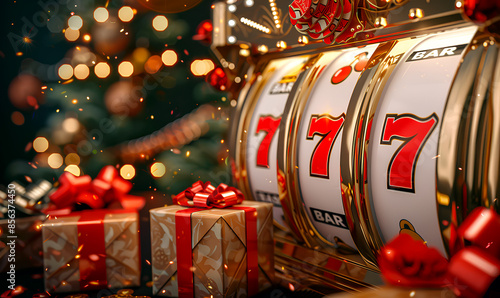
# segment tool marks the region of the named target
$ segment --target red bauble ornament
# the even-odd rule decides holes
[[[17,108],[25,110],[32,109],[37,109],[41,103],[43,103],[44,96],[41,92],[42,82],[36,77],[32,75],[26,74],[21,74],[12,80],[9,86],[8,92],[9,98],[12,104]]]
[[[140,88],[134,86],[132,82],[128,81],[119,81],[110,86],[106,92],[104,100],[106,108],[111,114],[129,116],[134,116],[138,114],[142,109],[143,102],[142,104],[139,94],[140,94]]]
[[[205,20],[199,24],[196,30],[197,34],[193,36],[193,40],[197,40],[205,44],[210,45],[212,41],[212,37],[213,27],[212,22],[209,20]]]
[[[495,18],[500,16],[500,0],[465,0],[463,4],[464,12],[468,18],[477,23],[484,23]]]
[[[209,72],[206,76],[206,82],[207,82],[216,89],[220,91],[224,91],[227,87],[228,79],[224,71],[221,67],[216,67],[216,68]]]
[[[94,43],[94,47],[97,53],[105,55],[113,55],[122,51],[129,45],[130,39],[129,31],[124,24],[114,17],[110,17],[106,22],[102,23],[97,23],[93,26],[92,31],[92,36]]]

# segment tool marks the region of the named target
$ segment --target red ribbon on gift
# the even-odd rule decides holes
[[[137,210],[142,209],[145,203],[145,199],[141,197],[128,194],[132,187],[132,183],[122,178],[114,166],[105,166],[93,181],[89,175],[77,177],[68,172],[64,172],[59,178],[60,185],[56,191],[49,196],[56,209],[72,208],[77,204],[85,204],[94,209],[100,209],[109,206],[114,203],[119,203],[123,209],[133,209]]]
[[[176,230],[177,264],[178,289],[179,297],[193,297],[194,293],[192,243],[192,236],[191,215],[195,212],[206,210],[213,207],[220,208],[226,208],[243,210],[245,212],[246,228],[247,254],[247,283],[248,297],[257,294],[259,288],[258,279],[258,265],[257,214],[255,208],[242,206],[233,206],[242,202],[244,198],[243,194],[237,189],[226,185],[222,183],[216,188],[209,182],[204,183],[199,180],[190,187],[173,198],[174,204],[192,208],[180,210],[176,212],[175,220]]]
[[[107,288],[107,275],[106,258],[107,258],[104,227],[104,219],[107,214],[111,214],[130,213],[130,210],[114,209],[116,210],[86,210],[56,217],[61,218],[78,216],[80,217],[77,223],[78,237],[78,265],[80,277],[80,290],[94,290]]]

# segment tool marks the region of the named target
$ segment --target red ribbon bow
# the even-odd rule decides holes
[[[382,248],[377,260],[382,274],[387,282],[393,285],[409,287],[442,287],[446,285],[446,276],[448,261],[434,248],[429,248],[421,241],[413,239],[409,234],[400,234]]]
[[[482,207],[478,207],[470,213],[459,227],[457,231],[459,239],[463,240],[465,247],[460,250],[451,258],[448,270],[448,276],[451,287],[456,295],[460,297],[480,297],[485,295],[489,291],[498,291],[496,287],[500,285],[500,243],[500,217],[495,211]],[[498,295],[497,292],[491,296]]]
[[[220,208],[224,208],[238,204],[244,200],[244,196],[241,191],[234,187],[230,187],[224,183],[220,183],[216,188],[209,182],[196,181],[191,187],[180,193],[173,198],[173,204],[189,207],[205,208],[209,209],[213,207]]]
[[[400,285],[410,287],[439,287],[448,286],[453,290],[454,294],[460,297],[481,297],[490,292],[496,292],[491,295],[497,295],[500,284],[500,216],[493,211],[480,206],[472,211],[456,231],[456,241],[452,239],[454,249],[458,250],[452,257],[449,262],[435,249],[429,247],[405,234],[398,235],[382,249],[378,257],[378,263],[382,274],[387,282],[394,285]]]
[[[109,206],[111,203],[118,202],[123,209],[132,209],[139,210],[145,205],[145,199],[141,197],[128,194],[132,187],[132,183],[122,178],[114,166],[105,166],[93,181],[89,175],[77,177],[68,172],[64,172],[59,178],[60,185],[56,191],[49,196],[50,199],[57,209],[71,208],[80,203],[86,204],[93,209],[100,209]]]

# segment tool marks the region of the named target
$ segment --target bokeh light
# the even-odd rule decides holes
[[[49,143],[47,139],[44,137],[37,137],[33,142],[33,149],[37,152],[42,153],[40,152],[45,152],[48,148],[49,147]]]
[[[118,69],[119,74],[123,77],[129,77],[133,74],[134,70],[133,64],[131,62],[127,61],[123,61],[123,62],[119,64]]]
[[[86,79],[89,75],[89,69],[87,65],[83,64],[78,64],[74,69],[74,75],[77,79],[82,80]]]
[[[160,162],[156,162],[152,164],[150,170],[153,177],[157,177],[158,178],[164,176],[166,172],[166,168],[164,164]]]
[[[24,124],[25,120],[24,115],[20,112],[18,111],[14,111],[11,115],[11,120],[14,124],[19,126]]]
[[[91,40],[91,35],[89,34],[84,34],[83,36],[83,40],[86,42],[90,42]]]
[[[160,56],[156,55],[153,55],[147,60],[144,66],[145,71],[151,74],[153,74],[159,71],[163,64],[162,65],[162,60]]]
[[[132,179],[135,175],[135,169],[132,165],[128,164],[126,164],[122,166],[120,170],[120,174],[124,179],[128,180]]]
[[[75,118],[69,117],[71,118],[66,118],[62,123],[62,129],[68,133],[73,133],[77,132],[80,127],[79,121]]]
[[[68,172],[76,176],[80,176],[81,172],[80,168],[76,165],[72,164],[73,165],[69,165],[63,170],[66,172]]]
[[[76,15],[72,15],[68,20],[68,27],[74,30],[78,30],[82,28],[83,24],[83,20],[80,16]]]
[[[172,66],[176,64],[178,60],[178,57],[175,51],[171,50],[167,50],[165,51],[164,51],[161,57],[162,62],[167,66]]]
[[[168,20],[165,16],[161,15],[159,15],[155,17],[152,22],[153,28],[157,31],[165,31],[168,26]]]
[[[100,78],[106,78],[110,73],[110,66],[105,62],[98,62],[94,68],[94,71],[97,77]]]
[[[133,61],[134,61],[139,64],[142,64],[146,62],[150,55],[150,51],[143,47],[139,47],[135,49],[132,54]]]
[[[134,12],[132,8],[128,6],[124,6],[120,8],[118,12],[118,16],[122,22],[129,22],[133,19],[134,15]]]
[[[206,59],[200,60],[197,59],[192,62],[190,68],[193,75],[198,76],[203,76],[207,74],[216,67],[215,66],[214,64],[210,59]]]
[[[64,80],[70,79],[73,75],[73,69],[71,65],[67,64],[64,64],[59,67],[58,72],[59,77]]]
[[[94,10],[94,19],[98,22],[102,23],[107,21],[109,17],[109,13],[107,9],[104,7],[99,7]]]
[[[79,38],[80,34],[80,31],[78,30],[74,30],[70,28],[66,28],[64,34],[65,34],[65,38],[69,41],[75,41]]]
[[[48,164],[51,168],[56,169],[60,168],[63,164],[63,157],[58,153],[52,153],[48,158]]]
[[[80,161],[80,156],[78,154],[74,153],[69,153],[65,158],[65,164],[68,165],[79,165]]]

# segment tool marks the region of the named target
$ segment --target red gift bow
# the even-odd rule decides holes
[[[173,198],[173,204],[188,207],[204,208],[209,209],[213,207],[220,208],[224,208],[238,204],[239,204],[244,200],[244,196],[241,191],[234,187],[230,187],[224,183],[220,183],[216,188],[208,181],[204,183],[201,181],[196,181],[191,187],[180,193]]]
[[[448,269],[448,277],[451,287],[456,295],[460,297],[479,297],[483,296],[492,288],[499,285],[500,267],[500,216],[495,212],[483,207],[478,207],[470,213],[459,227],[457,231],[458,237],[464,241],[465,248],[460,249],[451,259]]]
[[[456,296],[463,297],[482,297],[490,291],[499,291],[496,287],[500,285],[500,216],[493,211],[479,206],[470,213],[456,231],[456,236],[458,240],[453,243],[459,250],[452,257],[448,263],[435,249],[426,247],[422,242],[414,240],[409,235],[401,234],[396,237],[383,248],[378,258],[379,267],[386,281],[392,284],[412,287],[439,287],[446,286],[451,287]]]
[[[382,274],[387,282],[393,285],[412,287],[443,287],[447,285],[446,276],[448,261],[434,248],[429,248],[421,241],[413,239],[409,234],[400,234],[382,248],[377,260]]]
[[[145,199],[141,197],[128,194],[132,187],[132,183],[122,178],[114,167],[109,165],[102,168],[97,177],[93,180],[87,175],[77,177],[68,172],[64,172],[59,178],[60,185],[56,191],[49,196],[50,199],[57,209],[70,208],[79,203],[83,203],[94,209],[100,209],[110,205],[112,202],[120,202],[122,209],[133,209],[137,210],[142,209],[145,203]]]

